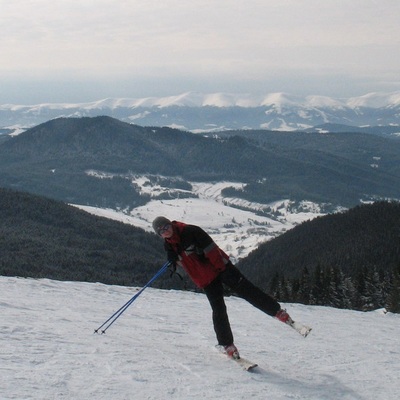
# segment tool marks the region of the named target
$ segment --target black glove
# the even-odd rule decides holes
[[[168,267],[168,268],[170,272],[170,276],[172,276],[175,272],[176,274],[176,271],[177,267],[176,262],[171,262],[169,266]]]
[[[168,250],[167,253],[167,258],[171,265],[175,265],[175,267],[179,259],[178,254],[171,250]]]
[[[178,255],[174,252],[172,251],[168,251],[167,254],[168,261],[170,262],[169,268],[170,272],[170,277],[171,277],[175,274],[176,274],[180,277],[181,281],[183,279],[181,275],[180,274],[176,272],[177,267],[177,263],[179,259]]]

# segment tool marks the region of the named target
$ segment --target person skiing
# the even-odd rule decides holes
[[[218,343],[229,357],[240,359],[239,351],[235,345],[224,299],[224,285],[231,289],[234,293],[265,313],[289,325],[295,323],[289,315],[276,300],[249,281],[230,260],[228,255],[220,249],[210,236],[201,227],[177,221],[172,221],[163,216],[156,217],[152,224],[155,233],[164,239],[164,247],[174,272],[179,264],[199,288],[203,289],[209,301],[212,311],[212,320]]]

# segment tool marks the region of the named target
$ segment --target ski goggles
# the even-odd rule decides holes
[[[158,229],[158,235],[160,235],[160,236],[167,231],[168,231],[171,226],[171,224],[169,223],[167,224],[166,224]]]

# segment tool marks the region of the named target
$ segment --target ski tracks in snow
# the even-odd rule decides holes
[[[120,400],[144,399],[151,400],[184,400],[208,398],[225,400],[258,399],[285,400],[289,399],[306,400],[397,400],[400,377],[400,346],[398,336],[400,328],[400,316],[379,311],[367,313],[321,307],[285,304],[292,317],[313,327],[311,334],[305,339],[285,325],[265,315],[242,300],[234,297],[227,298],[227,305],[236,343],[242,356],[260,364],[252,373],[245,372],[236,364],[212,349],[216,343],[211,321],[211,310],[204,295],[186,292],[147,289],[104,335],[93,333],[94,329],[125,303],[139,289],[98,284],[0,277],[0,305],[1,309],[0,330],[0,399],[5,400],[51,399]]]

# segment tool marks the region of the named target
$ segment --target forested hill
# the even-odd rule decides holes
[[[371,309],[385,306],[392,311],[400,312],[400,203],[379,202],[374,204],[359,206],[344,213],[324,216],[302,224],[269,242],[265,243],[240,262],[239,266],[245,274],[261,287],[266,288],[281,301],[291,301],[360,309]],[[155,235],[129,225],[92,215],[61,202],[29,194],[0,188],[0,275],[84,281],[133,286],[145,284],[166,260],[161,240]],[[183,288],[185,283],[177,279],[170,279],[167,274],[155,282],[154,286],[166,288]]]
[[[90,118],[61,118],[44,123],[16,136],[0,142],[0,186],[41,195],[70,203],[117,209],[126,208],[135,208],[148,202],[151,198],[132,183],[132,177],[151,174],[171,178],[180,177],[186,187],[190,187],[193,182],[210,182],[223,181],[244,183],[244,188],[226,188],[222,194],[226,197],[233,197],[266,205],[272,202],[287,199],[299,203],[305,200],[317,203],[329,212],[340,206],[348,208],[359,204],[360,199],[400,198],[400,140],[381,136],[358,133],[334,134],[252,131],[232,132],[209,137],[169,128],[142,127],[125,123],[109,117]],[[101,174],[109,179],[98,179]]]
[[[378,202],[373,204],[361,205],[342,213],[327,215],[302,224],[271,241],[263,244],[239,263],[240,268],[259,285],[266,287],[278,297],[285,300],[297,301],[309,304],[320,304],[351,308],[367,309],[388,306],[389,296],[395,285],[400,292],[400,202]],[[397,307],[400,312],[400,297],[396,298]],[[347,295],[353,298],[348,300]]]
[[[125,285],[142,285],[149,280],[165,261],[165,254],[160,239],[153,234],[146,233],[142,230],[126,224],[94,216],[64,203],[37,196],[0,188],[0,275],[96,282]],[[161,279],[156,283],[161,286],[170,281]]]

